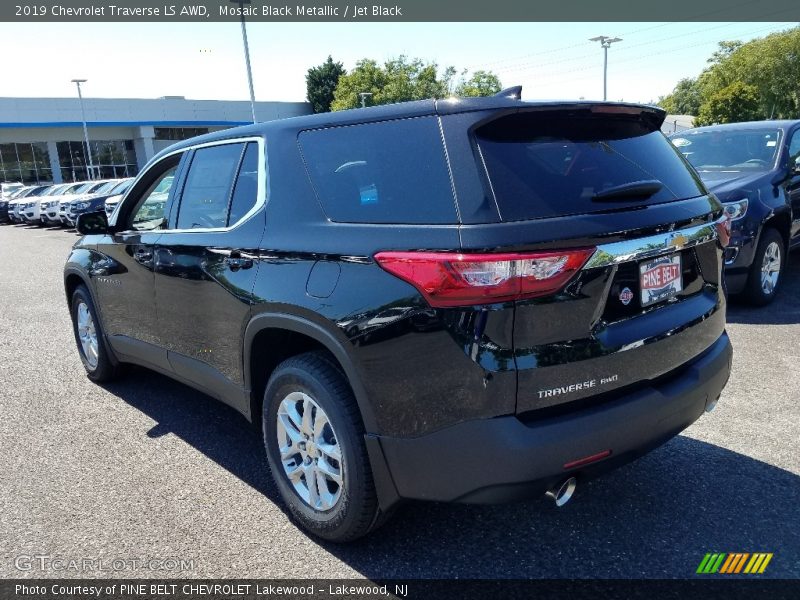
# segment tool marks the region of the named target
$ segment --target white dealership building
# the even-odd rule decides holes
[[[249,101],[190,100],[180,96],[169,96],[156,99],[114,99],[84,98],[83,104],[88,131],[91,162],[94,167],[94,178],[134,176],[154,154],[176,141],[204,133],[251,123],[252,115]],[[78,98],[0,98],[0,182],[55,183],[87,180],[88,175],[81,106]],[[302,102],[257,102],[255,106],[256,119],[264,121],[312,113],[310,104]]]

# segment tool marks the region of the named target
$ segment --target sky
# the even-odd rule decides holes
[[[247,25],[256,101],[304,101],[307,69],[323,62],[329,54],[350,70],[362,57],[383,61],[401,54],[472,72],[479,69],[495,71],[504,86],[523,85],[523,99],[602,99],[603,50],[588,38],[603,35],[623,38],[609,48],[608,99],[647,103],[670,92],[679,79],[699,75],[720,40],[750,40],[797,25],[793,23],[694,23],[251,23]],[[82,89],[85,97],[126,98],[156,98],[170,94],[195,99],[245,100],[249,98],[240,25],[234,22],[193,24],[63,23],[1,23],[0,34],[6,54],[0,97],[70,97],[76,94],[72,78],[89,79]],[[20,48],[20,54],[12,60],[11,48]]]

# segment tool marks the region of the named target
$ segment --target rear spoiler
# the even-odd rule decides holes
[[[603,114],[610,114],[629,115],[634,116],[639,115],[642,119],[652,123],[655,129],[660,129],[666,117],[666,111],[658,107],[645,105],[621,104],[598,103],[593,105],[589,108],[592,113]]]
[[[518,85],[512,87],[506,88],[501,91],[494,94],[494,97],[501,97],[519,100],[522,94],[522,85]]]
[[[666,111],[659,107],[650,105],[619,102],[562,100],[521,101],[522,86],[518,85],[504,89],[492,96],[475,98],[444,99],[436,101],[436,112],[441,115],[490,110],[499,111],[490,120],[506,114],[524,112],[547,111],[580,112],[587,111],[591,113],[638,117],[654,131],[660,129],[666,117]]]

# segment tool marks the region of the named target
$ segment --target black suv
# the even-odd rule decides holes
[[[81,359],[92,381],[108,381],[124,363],[136,363],[173,377],[229,404],[261,428],[272,475],[293,516],[308,530],[329,540],[352,540],[379,525],[400,499],[494,503],[548,492],[559,506],[569,500],[577,482],[634,459],[671,438],[713,407],[729,377],[732,353],[726,330],[721,258],[729,231],[721,206],[659,129],[665,113],[649,106],[589,102],[527,103],[509,97],[424,101],[295,118],[222,131],[178,143],[157,155],[137,178],[108,222],[103,212],[80,215],[77,228],[84,236],[74,247],[65,267],[65,285]]]
[[[732,224],[731,241],[724,255],[727,289],[731,294],[741,294],[754,305],[768,304],[776,294],[789,250],[800,245],[800,120],[788,121],[764,121],[719,125],[688,130],[672,135],[672,141],[693,165],[704,182],[723,204]]]

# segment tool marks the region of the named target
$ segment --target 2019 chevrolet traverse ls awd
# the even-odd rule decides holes
[[[123,363],[136,363],[177,379],[231,405],[262,429],[271,473],[295,520],[319,537],[345,542],[376,528],[400,499],[496,503],[549,491],[559,505],[569,500],[577,481],[629,461],[671,438],[713,407],[729,377],[732,351],[725,329],[722,254],[729,230],[722,208],[659,129],[664,112],[649,106],[591,102],[521,102],[510,93],[491,98],[423,101],[289,119],[222,131],[181,142],[158,154],[139,175],[109,220],[103,211],[79,216],[81,234],[65,266],[65,284],[79,353],[90,379],[100,382],[114,377]]]

